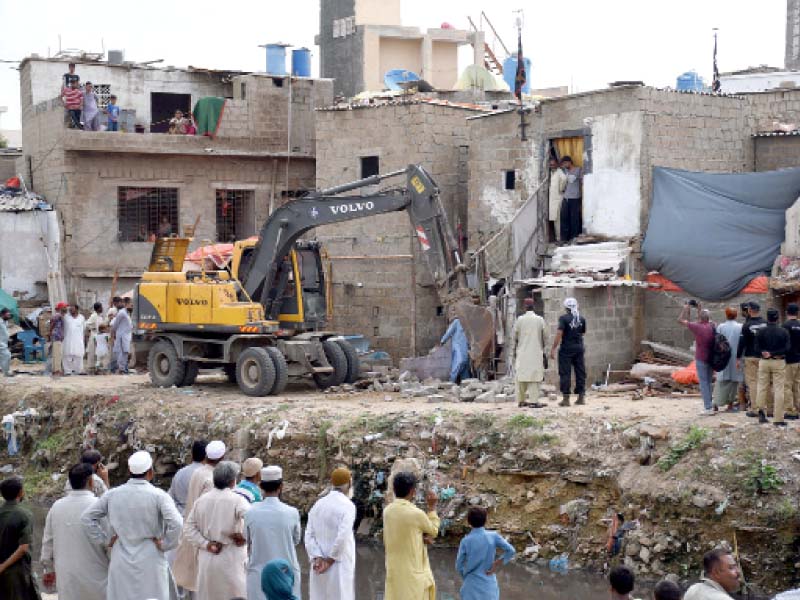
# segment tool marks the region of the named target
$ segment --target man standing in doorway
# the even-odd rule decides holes
[[[567,176],[563,169],[559,166],[558,160],[553,156],[549,161],[550,176],[549,197],[549,217],[552,241],[557,241],[561,239],[561,224],[560,220],[562,203],[567,184]]]
[[[714,341],[714,327],[711,322],[709,312],[703,309],[700,303],[695,300],[686,301],[677,321],[686,327],[695,337],[695,362],[704,408],[700,415],[714,415],[712,400],[712,383],[713,371],[710,363],[712,348]],[[697,309],[697,322],[691,321],[691,310],[693,306]]]
[[[9,332],[7,327],[7,323],[12,317],[10,309],[4,307],[0,312],[0,369],[5,377],[12,377],[13,375],[10,367],[11,361],[11,354],[9,348]]]
[[[534,312],[534,298],[524,298],[525,313],[518,317],[512,332],[511,351],[514,358],[514,372],[518,406],[522,407],[532,403],[538,405],[540,386],[544,379],[545,370],[544,363],[544,356],[546,345],[545,323],[543,318]]]
[[[779,317],[779,311],[771,307],[767,312],[767,326],[759,332],[756,341],[756,348],[761,356],[758,371],[758,392],[755,409],[761,424],[767,423],[767,399],[771,383],[774,397],[774,426],[785,427],[784,414],[785,356],[790,347],[789,333],[783,328],[778,325]]]
[[[797,303],[792,303],[787,306],[787,319],[782,326],[789,332],[790,342],[790,347],[786,354],[786,363],[784,393],[784,405],[787,410],[783,418],[793,420],[798,419],[798,411],[800,407],[800,321],[798,317],[800,309]]]
[[[297,558],[296,547],[302,540],[302,532],[299,513],[297,509],[284,503],[280,499],[283,487],[283,470],[277,466],[269,466],[262,469],[262,479],[260,484],[263,494],[263,499],[260,503],[254,504],[245,516],[245,535],[250,548],[250,554],[247,572],[247,600],[266,600],[261,587],[261,577],[264,566],[272,560],[281,559],[287,561],[294,571],[293,593],[296,598],[301,599],[301,579],[299,562]]]
[[[558,367],[560,383],[560,388],[563,398],[559,406],[570,407],[571,370],[575,372],[575,385],[574,392],[579,396],[575,405],[585,405],[585,384],[586,380],[585,351],[583,338],[586,332],[586,319],[580,315],[578,301],[571,297],[564,300],[565,313],[559,317],[558,330],[550,354],[551,359],[555,359],[556,348],[558,348]]]
[[[567,178],[560,218],[561,222],[562,242],[569,242],[582,233],[582,193],[583,169],[575,165],[569,155],[562,158],[561,166],[564,170]]]
[[[758,371],[760,356],[756,348],[756,338],[759,332],[766,327],[766,322],[760,315],[760,305],[756,302],[750,302],[747,319],[742,329],[742,337],[737,352],[737,367],[742,370],[742,358],[744,358],[744,373],[751,409],[747,413],[748,417],[758,417],[755,406],[758,395]]]

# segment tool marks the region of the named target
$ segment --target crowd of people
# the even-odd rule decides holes
[[[739,310],[732,305],[725,309],[726,322],[718,325],[712,322],[710,313],[697,301],[687,301],[677,320],[691,331],[695,339],[695,362],[704,406],[702,415],[713,415],[724,409],[732,412],[745,411],[748,417],[757,418],[760,424],[768,423],[771,417],[776,427],[786,427],[786,420],[798,420],[800,405],[800,308],[795,302],[786,306],[786,317],[782,325],[780,312],[774,308],[767,309],[766,320],[761,316],[761,306],[756,302],[740,304],[743,321],[739,321]],[[711,358],[718,334],[722,334],[730,347],[730,357],[723,369],[717,371],[715,384]]]
[[[312,507],[303,533],[299,510],[281,501],[284,479],[282,468],[251,456],[240,465],[225,459],[227,448],[221,440],[193,442],[191,463],[176,472],[167,493],[153,485],[154,459],[147,451],[137,451],[128,458],[129,481],[112,489],[99,451],[84,450],[80,462],[69,470],[65,496],[54,503],[46,517],[41,552],[44,586],[57,587],[60,600],[130,600],[188,598],[199,600],[301,600],[301,572],[296,549],[303,542],[310,561],[309,590],[310,600],[355,600],[355,536],[356,508],[352,500],[353,481],[350,471],[342,466],[332,471],[328,488]],[[399,472],[392,478],[393,501],[384,509],[385,600],[435,599],[436,587],[426,548],[439,533],[440,523],[436,510],[438,495],[430,489],[425,496],[426,512],[415,506],[419,482],[413,473]],[[38,585],[32,569],[32,514],[19,503],[24,497],[23,480],[14,476],[0,483],[4,503],[0,510],[0,598],[39,599]],[[473,505],[466,516],[472,530],[461,542],[455,567],[463,581],[461,597],[466,600],[483,600],[500,597],[495,573],[515,556],[514,548],[496,532],[486,530],[487,510]]]
[[[57,304],[48,324],[46,335],[48,346],[49,368],[53,376],[69,375],[100,374],[109,372],[127,374],[132,336],[132,300],[128,298],[114,297],[110,308],[105,314],[101,303],[95,303],[88,319],[81,314],[79,305],[62,302]]]
[[[101,108],[101,103],[92,83],[88,81],[82,84],[74,63],[69,63],[67,72],[62,77],[60,98],[65,110],[65,115],[67,123],[70,128],[88,131],[100,131],[104,129],[100,119],[103,113],[106,117],[105,131],[112,132],[120,132],[120,107],[117,103],[118,97],[112,94],[108,96],[105,106]],[[182,110],[176,110],[173,117],[169,121],[168,133],[178,135],[195,135],[197,131],[193,116],[184,114]]]

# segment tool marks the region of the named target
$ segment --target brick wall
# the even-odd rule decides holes
[[[800,167],[800,136],[790,135],[792,136],[762,137],[754,138],[755,150],[755,171],[767,171],[795,167]]]
[[[543,316],[548,327],[548,353],[557,332],[558,319],[565,311],[563,303],[567,297],[574,297],[578,301],[580,314],[587,320],[587,332],[584,338],[587,373],[587,386],[605,378],[606,371],[610,362],[612,370],[628,369],[634,360],[635,348],[632,342],[634,334],[634,320],[635,289],[628,287],[600,287],[583,289],[547,288],[540,291],[543,304]],[[553,382],[557,382],[557,364],[553,364],[548,371],[547,380]]]
[[[396,362],[403,357],[426,353],[436,342],[446,327],[445,316],[437,316],[439,301],[431,278],[424,263],[417,254],[417,242],[406,213],[402,212],[360,219],[315,230],[314,234],[324,245],[332,259],[335,325],[338,330],[366,335],[374,346],[387,351]],[[460,223],[465,227],[467,199],[464,195],[466,147],[468,143],[466,117],[476,113],[461,109],[423,103],[318,112],[317,187],[329,187],[361,178],[360,157],[379,156],[381,173],[402,169],[411,164],[420,163],[429,171],[440,189],[442,201],[454,228]],[[390,186],[405,185],[405,181],[399,178],[386,184]]]

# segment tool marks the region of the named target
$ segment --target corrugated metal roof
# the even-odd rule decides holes
[[[349,102],[345,102],[330,106],[317,109],[318,111],[325,112],[345,111],[396,106],[417,105],[428,104],[466,110],[483,113],[491,113],[496,111],[490,105],[485,106],[478,104],[465,103],[426,97],[415,97],[409,98],[394,96],[375,96],[363,101]]]

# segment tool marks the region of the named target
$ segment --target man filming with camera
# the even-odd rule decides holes
[[[678,318],[678,322],[688,328],[695,337],[695,362],[704,408],[700,415],[710,415],[714,414],[712,403],[712,386],[713,372],[711,364],[711,356],[714,339],[714,327],[710,320],[710,314],[695,300],[687,300]],[[692,321],[692,307],[697,310],[697,321]]]

